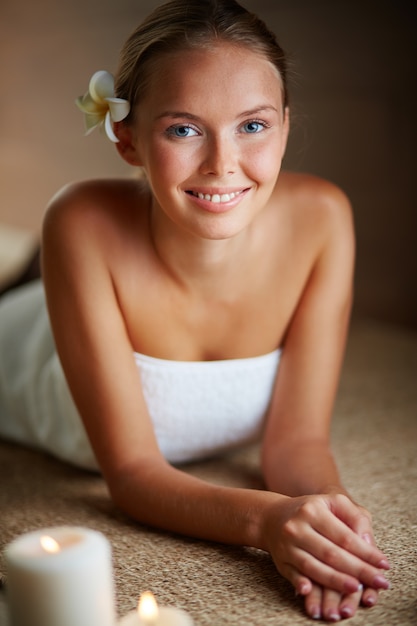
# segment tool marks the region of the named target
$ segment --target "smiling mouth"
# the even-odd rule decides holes
[[[189,191],[185,192],[202,200],[205,200],[217,204],[230,202],[232,200],[243,193],[246,190],[240,190],[240,191],[221,194],[210,194],[199,192]]]

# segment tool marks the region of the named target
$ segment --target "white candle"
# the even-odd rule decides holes
[[[5,550],[7,573],[6,586],[10,615],[13,626],[115,626],[114,595],[110,544],[102,534],[93,530],[79,527],[56,527],[31,532],[19,537],[8,545]]]
[[[149,592],[145,592],[141,597],[139,602],[138,609],[124,616],[119,622],[119,626],[193,626],[194,622],[188,613],[178,608],[172,607],[159,607],[156,602],[153,595]]]

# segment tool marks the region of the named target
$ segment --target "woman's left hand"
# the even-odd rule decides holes
[[[370,607],[375,605],[378,599],[378,592],[369,588],[350,594],[343,595],[331,589],[324,589],[318,585],[314,584],[310,593],[306,595],[304,600],[306,612],[312,619],[322,619],[328,621],[334,622],[354,616],[360,604],[366,607]]]

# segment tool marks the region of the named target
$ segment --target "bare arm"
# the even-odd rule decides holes
[[[351,307],[354,260],[354,239],[350,205],[343,195],[335,188],[327,201],[324,213],[328,226],[321,251],[289,329],[264,439],[262,460],[265,480],[271,490],[294,496],[305,494],[348,494],[342,483],[330,446],[330,425],[344,351]],[[361,592],[339,595],[330,589],[312,584],[301,576],[298,580],[299,588],[310,590],[306,598],[306,609],[311,616],[332,619],[336,616],[348,617],[354,614],[360,601],[371,606],[377,602],[377,591],[367,587],[362,596]],[[364,508],[356,505],[356,514],[350,520],[341,518],[362,538],[374,545],[371,517]]]
[[[294,495],[325,493],[337,486],[338,491],[344,492],[330,448],[329,441],[331,419],[344,351],[351,306],[354,257],[354,237],[350,207],[347,200],[339,190],[333,188],[322,201],[324,205],[317,218],[324,223],[320,228],[323,234],[318,257],[288,331],[263,444],[263,467],[266,483],[271,490]]]

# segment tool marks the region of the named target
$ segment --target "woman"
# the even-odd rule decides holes
[[[0,310],[2,355],[19,334],[21,348],[2,363],[2,436],[42,447],[73,463],[101,470],[116,504],[138,521],[179,533],[222,542],[253,546],[269,551],[280,573],[304,596],[308,615],[333,621],[354,615],[360,602],[368,606],[376,603],[378,590],[390,586],[380,570],[390,568],[385,556],[375,545],[369,513],[351,499],[343,487],[329,445],[329,431],[351,308],[354,242],[351,212],[347,197],[333,184],[312,176],[280,171],[289,129],[289,116],[285,54],[262,22],[233,1],[174,0],[155,10],[131,35],[123,48],[113,94],[113,79],[106,71],[94,74],[87,94],[78,101],[90,129],[103,121],[122,158],[146,175],[134,179],[89,181],[65,187],[50,203],[43,228],[43,275],[49,320],[40,283],[7,296]],[[262,470],[267,490],[236,489],[209,484],[182,471],[178,464],[212,455],[251,440],[262,435]]]

